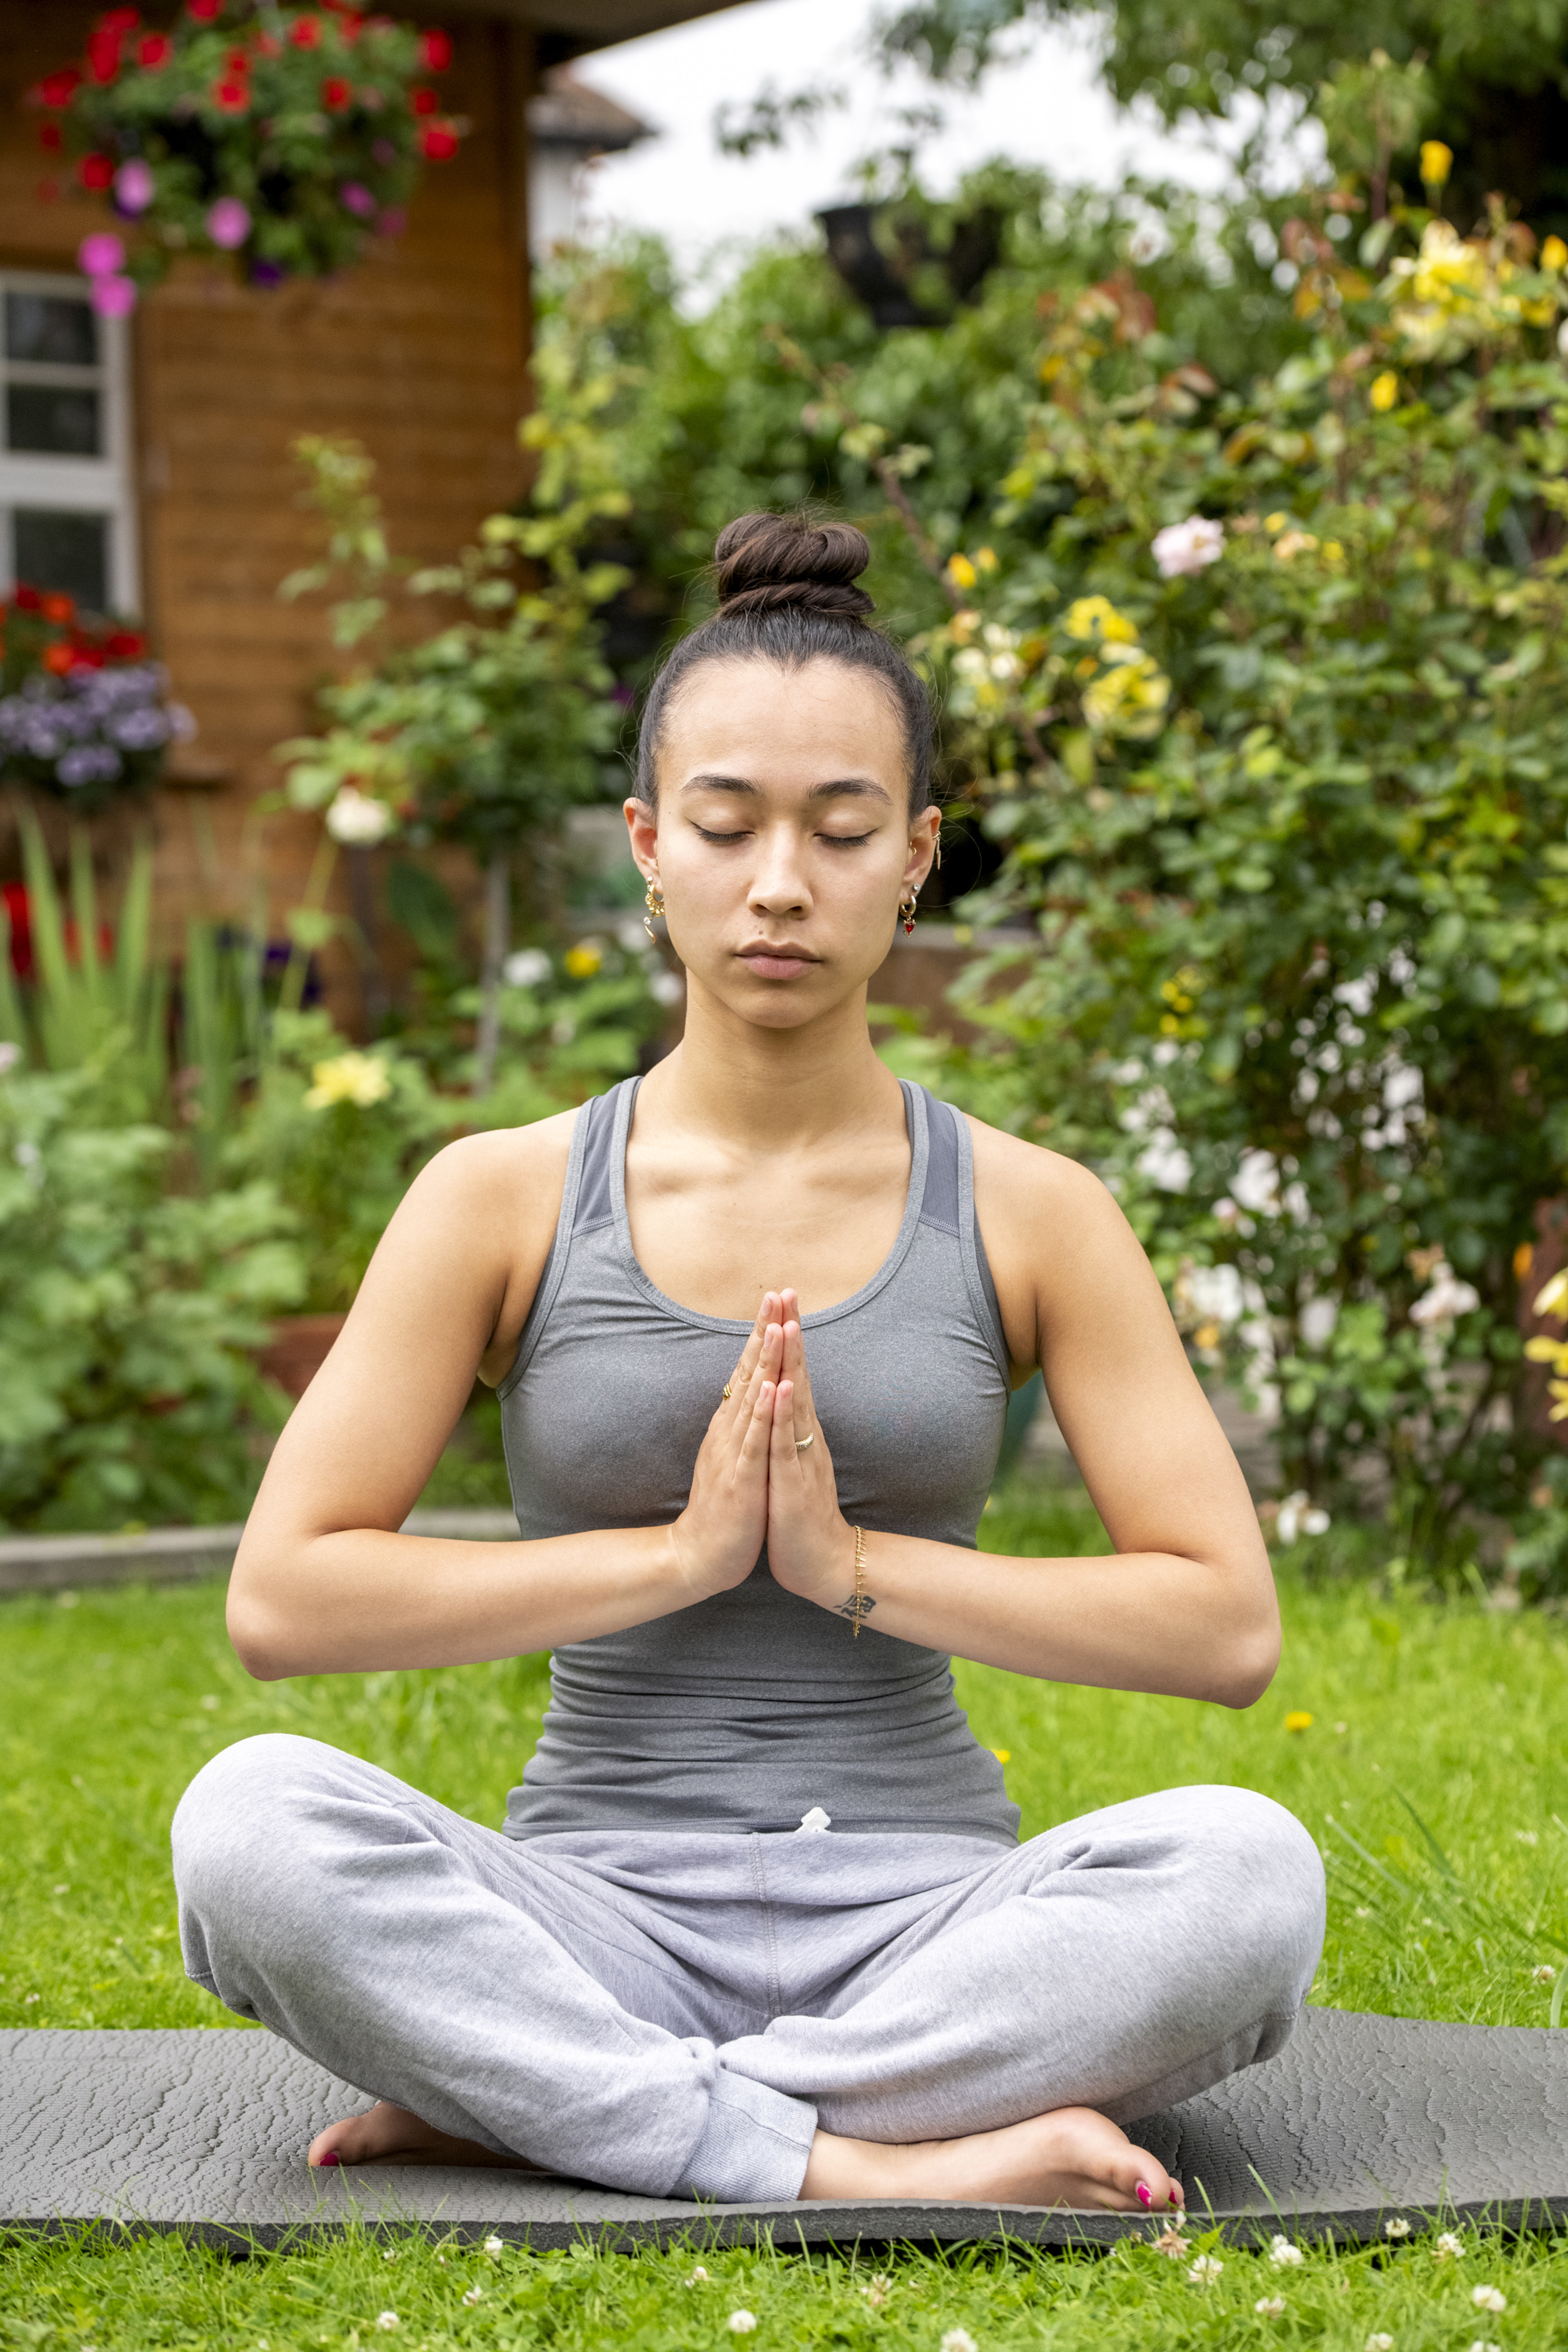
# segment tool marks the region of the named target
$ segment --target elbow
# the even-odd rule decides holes
[[[231,1588],[225,1614],[229,1641],[243,1669],[254,1679],[267,1684],[306,1670],[291,1652],[288,1628],[278,1612],[254,1593],[237,1592]]]
[[[1277,1612],[1271,1612],[1268,1621],[1232,1631],[1226,1643],[1221,1672],[1212,1696],[1217,1703],[1236,1711],[1246,1711],[1264,1696],[1273,1682],[1281,1653],[1281,1631]]]

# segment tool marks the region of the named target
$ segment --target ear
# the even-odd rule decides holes
[[[942,819],[942,810],[933,803],[910,821],[909,855],[902,878],[902,893],[918,892],[923,886],[935,860]]]
[[[627,825],[633,859],[646,881],[656,881],[658,873],[658,837],[657,816],[640,798],[630,796],[623,803],[623,811]]]

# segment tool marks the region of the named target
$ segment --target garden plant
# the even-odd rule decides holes
[[[433,79],[451,63],[451,36],[365,14],[358,0],[323,0],[316,8],[257,4],[257,0],[190,0],[165,30],[132,7],[110,8],[92,24],[81,60],[48,74],[31,94],[46,153],[68,156],[80,188],[105,197],[120,227],[86,237],[79,257],[101,314],[123,317],[181,255],[230,257],[248,283],[264,286],[338,270],[358,260],[374,238],[398,235],[423,163],[446,162],[458,151],[460,126],[446,110]]]

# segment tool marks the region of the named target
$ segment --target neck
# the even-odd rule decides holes
[[[764,1147],[773,1153],[812,1145],[843,1130],[863,1130],[893,1115],[902,1122],[902,1098],[897,1079],[878,1056],[868,1036],[864,983],[848,999],[807,1024],[776,1031],[742,1020],[694,979],[689,979],[683,1043],[652,1071],[643,1088],[665,1118],[717,1136],[741,1151]]]

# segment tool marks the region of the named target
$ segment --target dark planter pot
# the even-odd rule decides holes
[[[886,205],[855,204],[829,208],[816,215],[826,234],[828,257],[842,279],[866,306],[879,328],[941,325],[959,304],[972,298],[999,257],[1004,215],[994,207],[981,207],[957,223],[951,247],[942,255],[934,251],[921,225],[912,220],[898,225],[894,251],[885,250],[877,235],[878,222],[897,208]],[[943,279],[949,299],[944,308],[934,309],[918,301],[910,289],[918,272],[928,279],[933,266]]]
[[[271,1342],[258,1353],[258,1366],[264,1375],[277,1383],[295,1402],[300,1398],[321,1366],[347,1320],[345,1313],[333,1313],[289,1317],[273,1323]]]

